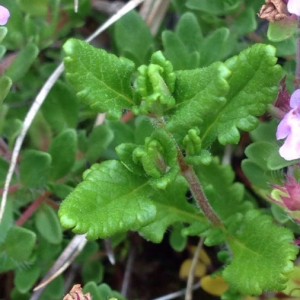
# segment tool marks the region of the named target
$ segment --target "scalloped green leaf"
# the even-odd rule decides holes
[[[214,116],[203,130],[203,144],[206,148],[217,135],[220,144],[237,144],[240,138],[239,129],[246,131],[251,131],[257,127],[258,121],[256,117],[264,113],[268,104],[270,104],[276,97],[278,90],[278,83],[282,75],[281,67],[276,65],[275,48],[269,45],[256,44],[253,46],[243,51],[238,55],[227,60],[225,63],[232,73],[232,75],[229,80],[230,89],[227,95],[227,103],[218,109]]]
[[[224,221],[230,217],[234,214],[239,212],[244,213],[253,208],[253,203],[244,200],[245,196],[245,189],[243,185],[238,182],[234,182],[235,174],[233,170],[230,165],[220,164],[219,158],[214,158],[210,165],[201,165],[195,169],[197,176],[198,176],[204,191],[210,203],[214,210],[220,218]]]
[[[229,89],[227,81],[231,71],[222,63],[218,62],[210,66],[205,68],[193,70],[181,71],[176,71],[176,82],[174,96],[176,100],[176,110],[170,111],[170,118],[167,122],[167,129],[173,133],[178,143],[182,143],[182,140],[190,128],[196,127],[200,127],[200,136],[203,135],[201,128],[210,126],[216,116],[216,114],[226,103],[226,99],[225,97]]]
[[[260,44],[257,44],[243,51],[237,56],[229,59],[225,63],[232,72],[232,76],[229,81],[230,86],[230,90],[227,96],[228,103],[222,111],[212,131],[218,132],[218,138],[221,144],[232,143],[238,143],[240,136],[238,129],[246,131],[251,131],[257,127],[258,122],[256,117],[264,113],[268,104],[275,100],[278,90],[278,83],[282,75],[282,70],[280,66],[276,65],[277,59],[275,55],[276,50],[273,46]]]
[[[132,96],[131,77],[134,70],[134,63],[128,59],[122,58],[117,58],[114,54],[109,54],[105,51],[94,47],[85,42],[74,39],[69,39],[63,46],[65,52],[67,56],[64,61],[67,77],[76,90],[78,90],[78,97],[98,112],[107,112],[109,117],[113,119],[119,119],[122,114],[122,109],[130,109],[133,104]]]
[[[156,217],[154,221],[148,225],[142,228],[139,232],[143,237],[150,240],[155,243],[160,243],[162,240],[165,232],[169,226],[177,222],[185,222],[189,223],[196,222],[205,222],[206,220],[204,216],[199,211],[197,207],[187,202],[185,195],[187,190],[187,185],[185,181],[182,177],[178,177],[175,182],[165,189],[164,193],[160,193],[153,197],[153,203],[156,207],[157,211]]]
[[[84,174],[84,181],[78,185],[75,189],[62,203],[59,210],[59,216],[61,224],[67,228],[72,228],[75,233],[87,233],[87,238],[92,239],[109,237],[114,234],[131,230],[137,230],[153,221],[156,215],[156,208],[150,199],[156,196],[155,191],[149,186],[147,178],[133,174],[129,171],[119,161],[107,161],[100,164],[95,164],[88,170]]]
[[[256,210],[251,210],[245,216],[243,226],[233,235],[229,237],[228,242],[233,253],[233,261],[227,266],[223,272],[224,279],[229,282],[232,288],[246,295],[258,295],[265,291],[276,291],[284,289],[289,275],[293,270],[293,265],[292,261],[295,259],[298,252],[297,246],[293,244],[294,238],[292,232],[285,228],[275,225],[271,217],[263,214]]]

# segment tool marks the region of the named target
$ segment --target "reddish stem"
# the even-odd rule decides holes
[[[191,191],[194,197],[202,211],[210,222],[214,225],[218,226],[222,225],[222,222],[213,209],[210,204],[208,200],[203,192],[203,189],[199,180],[197,176],[194,171],[193,167],[185,162],[182,154],[179,150],[178,153],[178,161],[181,171],[182,175],[184,176],[188,183]]]
[[[8,190],[8,193],[13,193],[17,191],[21,186],[21,185],[20,183],[16,183],[16,184],[11,185]],[[4,189],[0,189],[0,195],[2,195],[4,191]]]
[[[31,216],[37,209],[40,205],[50,194],[50,192],[48,191],[46,191],[35,200],[35,201],[30,204],[28,208],[24,211],[20,217],[15,223],[15,225],[20,226],[22,226],[26,221],[26,220],[30,218]]]
[[[121,121],[121,122],[126,123],[132,119],[133,117],[134,119],[134,114],[130,111],[128,111],[122,116]]]

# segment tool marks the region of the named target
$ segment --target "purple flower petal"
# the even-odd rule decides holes
[[[0,25],[5,25],[7,22],[10,16],[10,13],[8,9],[3,6],[0,5]]]
[[[277,129],[276,135],[278,140],[287,136],[287,138],[284,143],[280,148],[279,152],[282,157],[286,160],[292,160],[300,158],[300,106],[298,108],[291,110],[284,118],[280,123]]]
[[[287,6],[288,11],[292,14],[294,14],[298,16],[300,16],[300,1],[298,0],[289,0]]]
[[[277,128],[276,136],[277,140],[279,140],[285,138],[289,135],[291,131],[290,126],[289,113],[287,113],[283,119],[282,119]]]
[[[294,91],[291,96],[290,101],[290,107],[294,109],[295,108],[299,106],[300,106],[300,89],[298,89]],[[300,4],[300,0],[299,0],[299,4]]]

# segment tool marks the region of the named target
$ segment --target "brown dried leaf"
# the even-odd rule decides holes
[[[63,299],[64,300],[92,300],[90,293],[83,294],[82,289],[80,284],[77,284],[73,286],[71,290]]]

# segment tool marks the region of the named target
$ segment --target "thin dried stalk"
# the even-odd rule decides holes
[[[200,252],[203,246],[204,239],[202,236],[201,239],[200,239],[193,257],[192,263],[190,268],[187,282],[187,286],[185,294],[185,300],[192,300],[192,295],[194,276],[196,267],[199,257]]]

